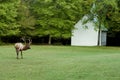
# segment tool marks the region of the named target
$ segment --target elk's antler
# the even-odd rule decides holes
[[[21,38],[25,43],[26,45],[26,40],[25,36]]]

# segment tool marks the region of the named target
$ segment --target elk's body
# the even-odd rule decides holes
[[[29,39],[29,43],[25,43],[25,45],[24,45],[21,43],[15,43],[15,47],[17,56],[17,60],[19,57],[19,52],[21,52],[21,58],[23,58],[22,50],[23,51],[29,49],[30,49],[30,47],[31,41]]]

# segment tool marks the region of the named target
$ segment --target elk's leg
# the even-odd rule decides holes
[[[19,59],[19,52],[16,48],[16,51],[17,57],[15,58]]]
[[[21,59],[23,59],[23,55],[21,50]]]

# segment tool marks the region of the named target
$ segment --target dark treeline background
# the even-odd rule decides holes
[[[1,40],[4,41],[0,44],[14,44],[16,42],[22,42],[25,43],[20,39],[19,35],[18,37],[16,36],[10,36],[6,37],[7,36],[1,38]],[[41,37],[36,36],[32,37],[32,40],[33,44],[37,45],[41,44],[39,45],[48,45],[48,43],[49,37],[47,36]],[[71,38],[66,38],[68,39],[62,38],[53,38],[51,42],[52,45],[70,45],[71,43]]]
[[[108,30],[108,45],[120,45],[118,40],[120,39],[119,35],[120,33],[120,0],[0,0],[0,44],[13,43],[22,41],[19,39],[24,36],[31,37],[34,44],[53,44],[66,45],[70,45],[72,33],[73,28],[74,30],[74,25],[85,15],[90,15],[89,20],[94,20],[94,17],[97,17],[100,24],[101,25],[105,25]]]

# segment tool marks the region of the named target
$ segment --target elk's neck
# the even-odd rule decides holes
[[[27,44],[23,47],[23,51],[24,50],[30,49],[28,47],[30,46]]]
[[[25,47],[23,47],[23,50],[27,50],[27,48]]]

